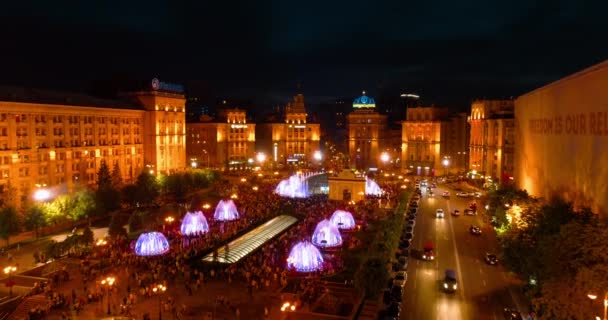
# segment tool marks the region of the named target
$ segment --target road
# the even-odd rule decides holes
[[[515,296],[517,291],[516,282],[510,279],[502,266],[491,266],[485,263],[485,252],[497,253],[497,242],[494,232],[488,224],[483,224],[481,215],[475,216],[464,216],[464,210],[475,198],[460,198],[455,196],[455,191],[449,189],[451,197],[445,198],[440,195],[447,189],[440,187],[435,192],[435,198],[430,198],[423,192],[415,225],[408,270],[408,280],[404,291],[401,318],[414,320],[433,319],[449,320],[460,319],[504,319],[502,311],[505,307],[515,307],[522,310],[518,303],[521,299]],[[445,269],[455,269],[458,280],[458,290],[452,294],[444,293],[441,289]],[[421,261],[414,253],[421,252],[424,242],[432,241],[435,245],[436,260],[432,261]],[[472,224],[482,226],[483,234],[479,236],[472,235],[468,230]],[[435,219],[435,211],[439,208],[445,209],[445,219]],[[458,218],[449,214],[455,209],[459,209],[461,214]]]

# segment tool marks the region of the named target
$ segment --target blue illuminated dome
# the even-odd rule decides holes
[[[317,246],[326,248],[337,247],[342,245],[342,238],[339,229],[333,224],[328,220],[326,219],[318,223],[313,234],[312,239],[312,243]]]
[[[135,251],[136,255],[141,256],[152,256],[161,255],[169,251],[169,244],[167,239],[162,233],[158,232],[147,232],[141,234],[137,240],[135,247]]]
[[[375,100],[372,98],[365,95],[365,91],[363,91],[363,95],[353,100],[353,108],[375,108]]]
[[[181,227],[181,233],[184,235],[194,235],[202,233],[206,233],[209,231],[209,227],[207,221],[205,217],[201,211],[194,212],[189,212],[184,216]]]
[[[351,213],[347,211],[341,210],[336,210],[332,215],[330,219],[330,222],[335,225],[338,229],[347,230],[353,229],[356,226],[355,221]]]

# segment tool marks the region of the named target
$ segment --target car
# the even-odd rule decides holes
[[[486,253],[485,258],[486,263],[490,265],[497,265],[498,261],[496,254]]]
[[[469,205],[469,208],[475,211],[477,210],[477,204],[475,202],[471,202]]]
[[[405,232],[413,232],[413,226],[409,225],[406,225],[405,230]]]
[[[428,197],[434,197],[434,193],[431,191],[428,192]]]
[[[457,289],[458,285],[455,271],[451,269],[446,269],[444,278],[443,283],[443,287],[444,291],[450,293],[454,293]]]
[[[399,319],[400,314],[401,310],[401,304],[398,302],[394,301],[387,307],[386,312],[386,316],[384,319],[394,319]]]
[[[413,226],[411,227],[415,226],[415,220],[408,220],[408,221],[407,225],[409,226]]]
[[[482,233],[482,231],[480,227],[473,225],[471,225],[469,229],[469,232],[470,230],[471,234],[476,235],[481,235]]]
[[[413,238],[413,233],[409,232],[407,232],[404,236],[405,239],[410,240]]]
[[[473,195],[475,198],[480,198],[482,195],[482,193],[480,192],[474,192]]]
[[[418,208],[418,203],[416,202],[410,202],[410,208]]]
[[[444,210],[440,208],[441,209],[437,209],[436,212],[436,218],[444,218]]]
[[[469,210],[468,208],[464,210],[464,214],[470,216],[475,216],[476,214],[476,212],[474,210],[470,209]]]
[[[397,286],[404,287],[406,283],[407,279],[407,273],[404,271],[400,271],[396,273],[394,279],[393,284]]]
[[[437,187],[436,183],[432,183],[431,186],[432,188],[436,188]]]
[[[415,217],[416,219],[415,215],[413,216],[409,215],[411,216],[408,216],[408,222],[410,222],[415,221]]]
[[[461,197],[469,197],[469,193],[465,192],[458,192],[457,191],[456,196]]]
[[[450,192],[448,191],[444,191],[442,194],[443,197],[449,197],[450,196]]]
[[[427,260],[431,261],[435,259],[434,251],[434,247],[432,242],[426,242],[423,247],[422,258],[423,260]]]
[[[402,301],[403,292],[403,288],[399,286],[392,286],[391,291],[391,297],[393,301]]]
[[[403,239],[399,244],[399,249],[403,250],[405,249],[409,249],[411,246],[411,244],[409,240],[407,240]]]
[[[505,320],[523,320],[523,317],[522,317],[520,312],[513,308],[505,308],[503,313],[505,318]]]
[[[456,217],[460,216],[460,211],[457,209],[455,209],[454,211],[453,209],[452,216],[456,216]]]

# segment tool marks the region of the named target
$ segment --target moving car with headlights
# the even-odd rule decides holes
[[[444,210],[442,209],[437,209],[436,212],[436,218],[444,218]]]
[[[460,211],[457,209],[455,209],[454,211],[453,209],[452,216],[456,216],[456,217],[460,216]]]
[[[486,263],[490,265],[497,265],[498,261],[496,254],[486,253],[485,258]]]
[[[476,212],[469,208],[468,208],[464,210],[464,214],[468,216],[475,216],[476,214]]]
[[[456,196],[461,197],[469,197],[469,193],[465,192],[458,192],[457,191]]]
[[[449,197],[450,196],[450,192],[448,191],[444,191],[442,194],[443,197]]]
[[[431,261],[435,259],[434,250],[434,246],[432,242],[426,242],[423,247],[422,258],[423,260],[427,260]]]
[[[470,233],[474,235],[481,235],[482,233],[482,231],[480,227],[479,226],[471,225],[469,229]]]
[[[457,289],[458,285],[455,271],[451,269],[447,269],[445,272],[445,276],[443,282],[443,288],[445,292],[451,293],[455,292]]]

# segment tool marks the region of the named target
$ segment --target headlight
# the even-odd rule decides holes
[[[453,287],[453,289],[457,289],[457,284],[454,284]]]
[[[433,260],[434,260],[434,256],[430,256],[430,259]]]
[[[422,258],[425,259],[426,259],[426,255],[423,255]]]
[[[446,283],[444,283],[444,288],[447,289],[448,288],[448,284]]]

